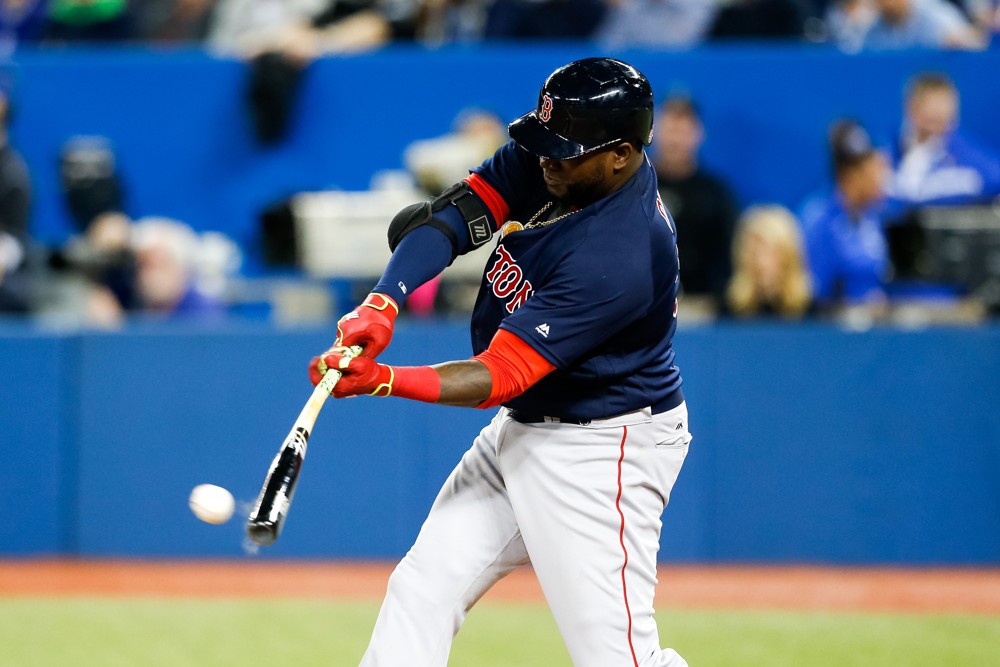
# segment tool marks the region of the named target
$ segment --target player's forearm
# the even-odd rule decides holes
[[[448,362],[432,366],[440,378],[441,384],[441,392],[437,403],[447,405],[462,407],[477,407],[489,398],[492,388],[492,380],[490,372],[484,364],[475,360],[465,360]]]
[[[438,275],[452,261],[452,249],[451,242],[443,233],[432,227],[426,226],[414,230],[401,240],[390,260],[381,279],[372,291],[390,296],[401,306],[409,295],[418,287]]]
[[[329,369],[337,369],[342,374],[332,392],[336,398],[365,394],[385,397],[392,396],[412,400],[460,407],[493,408],[520,394],[556,368],[514,334],[501,330],[494,338],[489,349],[473,359],[446,362],[432,366],[394,366],[378,363],[373,358],[345,356],[343,348],[333,348],[322,360],[322,370],[318,358],[312,361],[310,375],[315,386]]]
[[[395,370],[394,374],[399,380],[396,395],[441,404],[462,407],[489,408],[495,407],[522,393],[556,368],[515,334],[500,329],[485,352],[470,360],[448,362],[428,367],[413,367]]]

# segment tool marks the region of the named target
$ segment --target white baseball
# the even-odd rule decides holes
[[[207,484],[200,484],[192,489],[189,499],[189,506],[197,518],[211,524],[222,524],[229,520],[233,513],[235,505],[234,496],[226,489],[217,485]]]

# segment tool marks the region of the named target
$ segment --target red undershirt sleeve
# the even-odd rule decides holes
[[[483,178],[477,174],[473,173],[464,179],[472,191],[476,193],[488,208],[495,221],[496,229],[502,227],[509,214],[510,210],[508,205],[500,194]]]
[[[490,372],[492,383],[491,394],[488,399],[476,407],[485,409],[495,407],[522,393],[556,368],[523,340],[511,332],[500,329],[493,338],[488,349],[473,358],[484,364]]]

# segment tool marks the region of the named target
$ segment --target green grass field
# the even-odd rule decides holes
[[[377,604],[306,600],[80,599],[0,599],[0,664],[15,667],[171,667],[194,666],[271,667],[279,665],[339,667],[358,664],[377,612]],[[666,611],[657,615],[663,641],[677,649],[693,667],[898,667],[917,666],[994,667],[1000,664],[1000,617],[957,615],[908,615],[849,613]],[[456,641],[450,665],[473,667],[558,667],[571,665],[550,614],[544,606],[491,603],[475,608]]]

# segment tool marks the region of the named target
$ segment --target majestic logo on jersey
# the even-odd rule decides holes
[[[542,323],[535,328],[536,331],[544,337],[547,338],[550,332],[550,328],[548,323]]]
[[[499,299],[506,301],[505,306],[508,313],[512,313],[525,303],[533,293],[533,286],[524,276],[522,271],[508,251],[501,244],[496,247],[494,255],[496,260],[488,271],[485,277],[491,288],[492,294]]]
[[[543,122],[548,122],[551,118],[553,107],[553,102],[550,96],[547,94],[543,96],[542,104],[539,109],[538,118]]]

